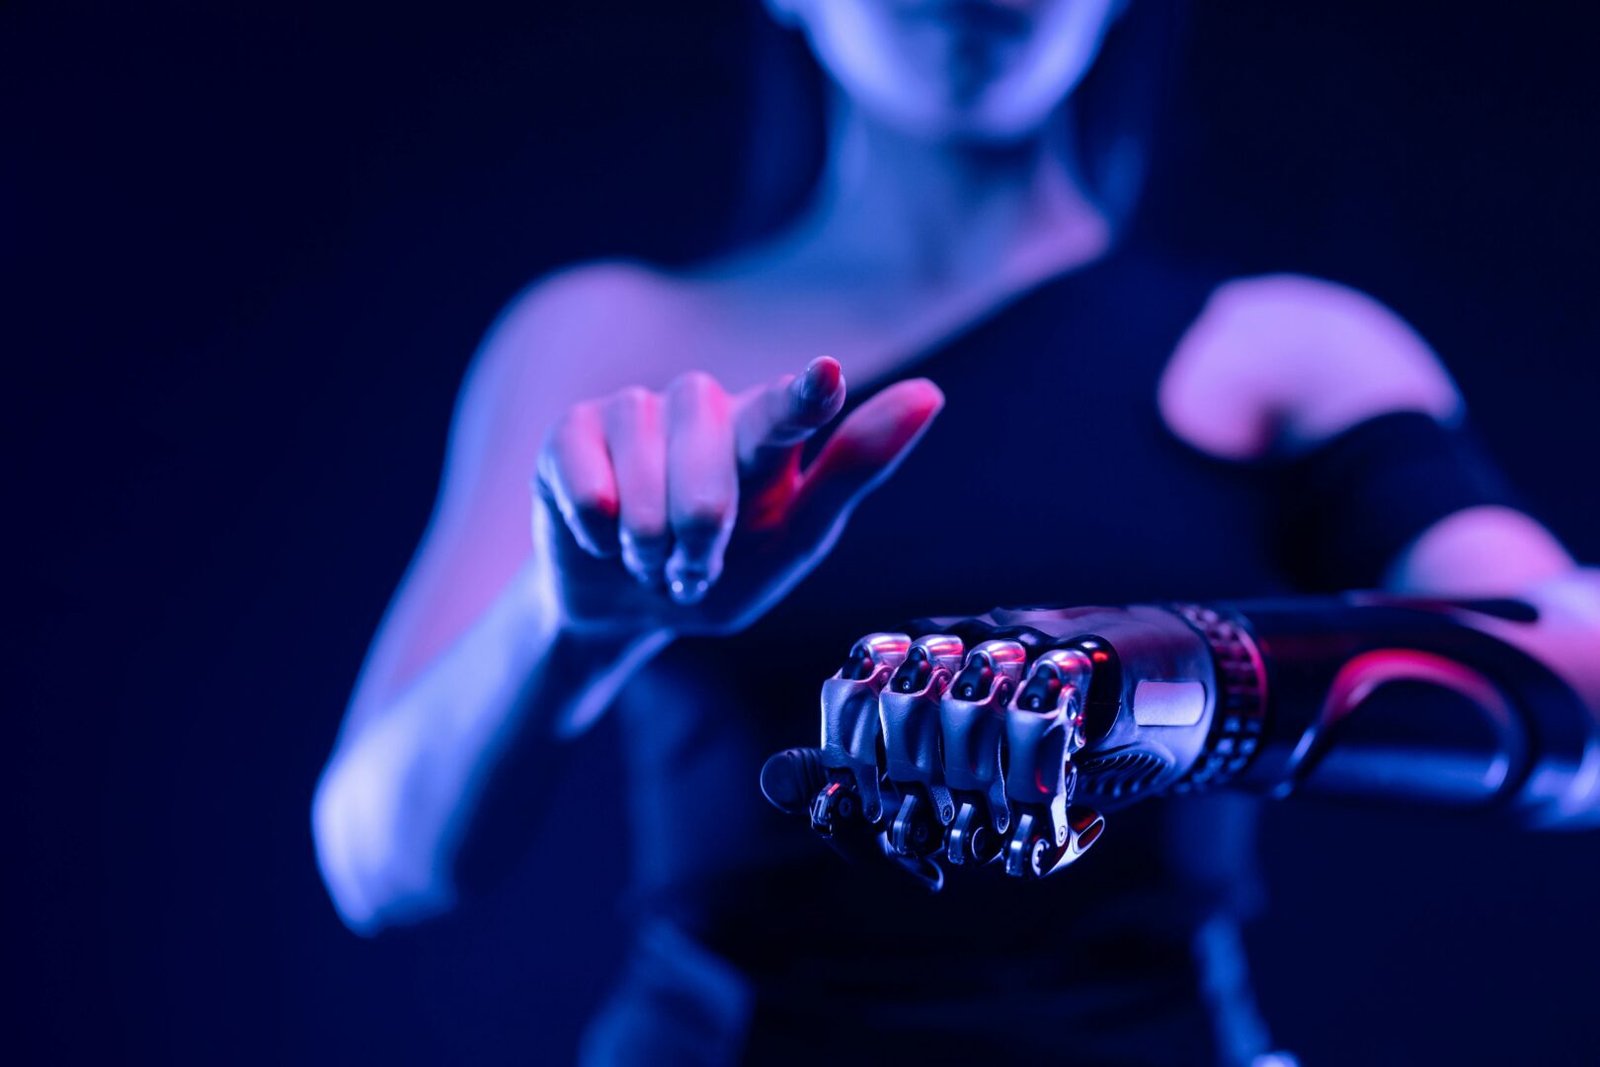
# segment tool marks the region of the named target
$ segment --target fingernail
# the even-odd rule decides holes
[[[824,400],[837,391],[842,375],[837,361],[827,356],[820,356],[810,362],[799,380],[799,395],[802,400],[809,404]]]
[[[674,601],[682,605],[694,605],[704,598],[710,586],[710,582],[704,578],[679,578],[671,581],[669,585],[670,592]]]

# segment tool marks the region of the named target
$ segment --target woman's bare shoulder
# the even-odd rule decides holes
[[[1167,424],[1179,437],[1203,452],[1230,460],[1255,460],[1274,450],[1306,448],[1368,418],[1391,411],[1417,410],[1446,421],[1458,416],[1462,405],[1457,389],[1432,349],[1399,315],[1371,296],[1337,283],[1297,274],[1274,274],[1233,279],[1214,290],[1199,316],[1182,337],[1160,381],[1159,405]]]
[[[542,372],[579,384],[587,379],[608,379],[621,370],[641,370],[640,361],[672,347],[684,328],[689,292],[680,279],[643,261],[617,259],[592,261],[561,268],[531,283],[508,302],[489,331],[479,361],[520,364],[537,362]]]

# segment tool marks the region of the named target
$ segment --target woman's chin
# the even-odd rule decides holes
[[[1052,100],[1041,103],[1016,99],[1015,95],[994,84],[977,87],[949,84],[930,91],[859,101],[878,121],[909,136],[940,142],[1004,145],[1023,140],[1041,132],[1062,100]]]

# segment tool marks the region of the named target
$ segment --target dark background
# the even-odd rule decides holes
[[[508,296],[553,265],[617,251],[674,260],[704,250],[723,229],[739,163],[738,103],[748,83],[743,2],[460,3],[445,7],[169,1],[138,5],[0,4],[0,321],[14,506],[6,746],[14,797],[5,866],[9,1033],[30,1059],[136,1062],[563,1062],[621,950],[621,849],[593,845],[626,831],[593,782],[619,774],[608,726],[575,747],[571,787],[513,882],[468,912],[429,927],[363,942],[340,927],[315,875],[307,803],[368,636],[427,516],[455,385],[480,333]],[[1246,269],[1299,269],[1354,282],[1394,305],[1434,342],[1462,383],[1479,426],[1532,503],[1586,559],[1600,560],[1594,419],[1600,310],[1594,295],[1600,78],[1580,8],[1232,0],[1195,11],[1187,65],[1144,220],[1178,248],[1232,256]],[[1266,843],[1274,907],[1253,931],[1264,1001],[1284,1042],[1313,1063],[1599,1062],[1593,836],[1506,837],[1478,822],[1294,803],[1272,810]]]

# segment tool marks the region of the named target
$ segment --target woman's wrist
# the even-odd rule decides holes
[[[662,628],[598,628],[561,623],[553,633],[548,648],[546,668],[568,677],[581,678],[587,675],[607,675],[629,666],[637,668],[669,645],[676,635]]]
[[[654,620],[622,620],[599,622],[575,619],[564,607],[556,590],[556,580],[548,563],[530,558],[517,572],[506,592],[525,648],[544,647],[587,663],[602,663],[609,659],[622,660],[636,655],[642,650],[663,648],[677,635]]]
[[[552,694],[562,694],[558,699],[542,702],[558,711],[550,729],[558,737],[575,737],[600,717],[627,681],[670,644],[675,635],[664,628],[604,628],[561,626],[549,644],[538,684]]]

